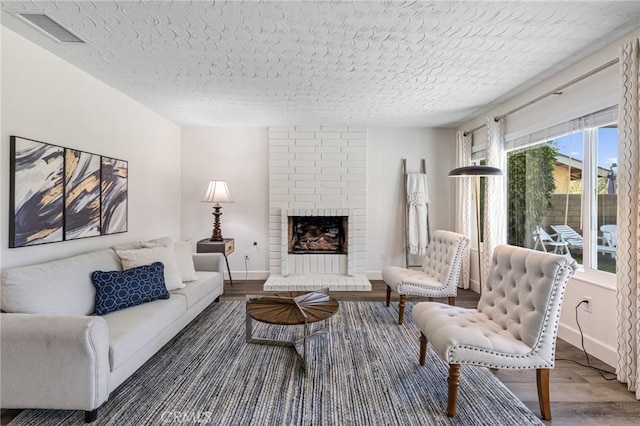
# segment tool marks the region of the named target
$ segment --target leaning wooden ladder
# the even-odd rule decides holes
[[[404,216],[405,238],[405,268],[415,267],[419,267],[423,266],[419,264],[415,265],[410,264],[409,259],[410,256],[409,251],[409,204],[407,200],[408,198],[407,178],[408,174],[407,165],[407,160],[403,158],[402,163],[403,182],[404,192],[405,213]],[[425,159],[421,159],[421,169],[420,173],[426,174],[426,163]],[[429,221],[429,211],[427,208],[427,231],[430,236]]]

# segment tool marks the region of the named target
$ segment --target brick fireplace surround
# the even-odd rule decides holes
[[[270,127],[269,132],[269,259],[270,275],[264,286],[266,291],[289,290],[312,290],[328,286],[333,291],[371,290],[371,285],[365,276],[366,242],[366,128],[347,126],[341,127]],[[348,216],[348,231],[347,254],[288,254],[288,216],[314,216]]]

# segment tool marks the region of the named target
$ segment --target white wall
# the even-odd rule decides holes
[[[212,204],[201,202],[210,180],[226,180],[234,203],[222,205],[221,227],[224,238],[235,238],[235,252],[228,257],[232,276],[236,280],[242,280],[245,276],[244,254],[249,251],[248,279],[265,279],[268,275],[268,128],[183,128],[182,136],[182,236],[193,240],[195,249],[195,241],[211,237],[213,225]],[[258,243],[255,247],[252,242]]]
[[[1,169],[0,208],[2,268],[46,261],[121,243],[166,235],[180,237],[180,130],[178,126],[147,109],[138,103],[12,32],[2,27],[1,53],[2,67],[1,147],[0,151]],[[127,233],[28,247],[8,249],[9,193],[9,148],[10,134],[121,159],[129,161],[129,204]]]
[[[429,181],[430,210],[429,214],[430,230],[438,229],[453,230],[453,196],[454,182],[446,175],[455,166],[455,131],[451,129],[371,127],[368,130],[367,169],[367,274],[369,279],[381,279],[381,272],[385,265],[405,266],[404,194],[402,168],[402,159],[406,157],[408,172],[419,172],[422,157],[426,160],[426,169]]]
[[[196,241],[210,236],[212,227],[211,204],[200,203],[210,179],[227,180],[234,203],[222,205],[222,236],[235,238],[236,250],[229,258],[233,278],[240,281],[245,276],[244,253],[249,250],[248,279],[265,279],[269,271],[267,247],[268,237],[268,130],[264,128],[184,128],[182,132],[182,236]],[[387,264],[404,265],[404,238],[401,160],[407,158],[410,171],[419,171],[421,157],[426,159],[431,195],[431,229],[453,229],[453,200],[451,196],[453,184],[447,174],[455,163],[455,138],[453,129],[387,128],[367,128],[367,253],[366,274],[371,279],[379,279],[382,268]],[[385,260],[380,259],[380,252],[385,252]],[[258,241],[257,247],[251,244]]]
[[[585,296],[593,299],[593,312],[589,314],[579,309],[580,323],[585,336],[585,346],[587,351],[611,365],[615,365],[617,359],[616,348],[616,309],[615,276],[603,274],[588,275],[579,271],[568,285],[563,306],[559,336],[576,346],[580,346],[580,337],[575,318],[575,307]],[[506,136],[518,136],[592,112],[618,103],[619,89],[619,67],[615,65],[563,90],[562,95],[551,96],[518,112],[508,116],[506,120]],[[560,72],[516,97],[498,106],[482,116],[476,117],[458,128],[462,132],[485,122],[485,115],[500,115],[608,62],[618,57],[618,49],[622,44],[640,36],[640,29]],[[485,134],[484,129],[474,133],[474,140],[483,140]]]

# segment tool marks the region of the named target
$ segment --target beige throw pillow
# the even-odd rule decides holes
[[[167,246],[173,248],[176,258],[177,265],[181,278],[182,282],[189,282],[198,280],[193,260],[192,251],[192,243],[190,240],[182,241],[174,241],[169,237],[162,237],[164,238],[155,239],[144,242],[141,242],[142,247],[148,247]]]
[[[140,266],[147,265],[157,262],[162,262],[164,266],[164,275],[166,287],[169,291],[185,287],[181,278],[173,248],[165,246],[159,246],[132,250],[115,250],[122,262],[123,269],[129,269]]]
[[[183,282],[189,282],[198,280],[193,260],[192,249],[192,245],[191,241],[177,241],[173,243],[174,251],[176,258],[179,271]]]

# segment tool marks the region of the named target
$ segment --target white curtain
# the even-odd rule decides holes
[[[618,168],[617,225],[618,223],[617,277],[618,353],[617,374],[618,380],[628,384],[628,390],[635,392],[636,399],[640,399],[639,375],[640,371],[640,193],[640,38],[622,46],[620,50],[620,62],[621,78],[619,111]]]
[[[471,215],[474,214],[472,208],[472,189],[473,179],[469,178],[455,178],[456,187],[455,226],[455,231],[459,233],[468,236],[472,241],[471,234]],[[472,140],[472,134],[465,135],[464,132],[457,132],[456,161],[456,167],[471,166]],[[466,289],[470,288],[469,279],[469,269],[470,265],[469,252],[468,248],[463,257],[461,274],[459,276],[458,287]]]
[[[498,245],[506,243],[506,193],[505,176],[488,176],[481,179],[485,179],[484,216],[484,233],[482,255],[482,272],[483,282],[486,282],[487,274],[490,266],[493,249]],[[497,167],[506,172],[506,153],[504,147],[504,119],[495,122],[494,116],[488,116],[487,123],[486,165]]]

